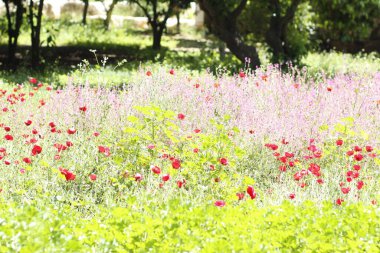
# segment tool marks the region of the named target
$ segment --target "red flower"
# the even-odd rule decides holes
[[[266,147],[274,151],[278,149],[278,146],[275,144],[265,144],[265,148]]]
[[[8,126],[5,126],[4,129],[7,133],[8,132],[12,129]]]
[[[289,194],[289,198],[292,199],[296,198],[295,197],[295,195],[296,194],[293,193]]]
[[[319,178],[317,180],[318,185],[319,184],[323,184],[324,183],[323,179]]]
[[[33,161],[31,159],[26,157],[27,158],[23,158],[23,161],[28,164],[29,164]]]
[[[76,129],[74,128],[69,128],[67,131],[67,133],[71,135],[76,133]]]
[[[220,158],[220,163],[223,165],[227,165],[228,164],[228,160],[225,158]]]
[[[136,173],[134,177],[135,179],[135,181],[141,181],[142,179],[142,175],[140,173]]]
[[[158,174],[157,175],[161,173],[161,169],[157,166],[153,166],[152,165],[151,170],[154,174]]]
[[[342,146],[343,144],[343,140],[339,139],[336,141],[336,145],[338,146]]]
[[[24,122],[26,126],[28,126],[32,124],[32,121],[30,120],[28,120]]]
[[[346,152],[347,156],[352,156],[354,153],[355,152],[351,150]]]
[[[90,174],[89,177],[91,181],[96,181],[97,177],[97,175],[95,174]]]
[[[61,173],[61,174],[65,176],[66,180],[67,181],[71,181],[75,180],[76,176],[75,174],[71,172],[66,169],[61,168],[59,169]]]
[[[354,157],[355,160],[357,161],[361,161],[363,159],[363,155],[359,154],[356,154]]]
[[[179,169],[181,167],[181,163],[180,160],[176,159],[173,159],[172,163],[172,167],[175,169]]]
[[[110,149],[108,147],[102,146],[98,146],[98,148],[99,152],[105,154],[107,157],[110,156]]]
[[[214,205],[218,207],[224,207],[226,203],[224,203],[226,202],[222,200],[218,200],[216,201],[215,201]]]
[[[373,151],[373,147],[369,146],[366,146],[366,151],[368,152],[372,152]]]
[[[5,135],[5,137],[4,138],[9,141],[13,141],[13,136],[11,135]]]
[[[350,192],[350,188],[348,187],[344,188],[346,187],[342,187],[341,190],[343,194],[348,194]]]
[[[281,165],[279,168],[280,171],[285,172],[286,172],[287,169],[285,165]]]
[[[332,91],[332,87],[331,86],[327,86],[327,91],[331,92]]]
[[[355,146],[354,149],[354,151],[359,152],[363,151],[362,150],[362,148],[358,146]]]
[[[338,205],[340,205],[345,201],[343,199],[338,198],[336,201],[337,206]]]
[[[186,184],[186,180],[184,178],[182,181],[178,180],[177,183],[178,188],[182,188],[182,186]]]
[[[37,84],[37,82],[38,82],[36,78],[30,77],[29,80],[30,83],[33,84]]]
[[[166,174],[162,176],[162,180],[165,182],[169,180],[170,180],[171,177],[170,174]]]
[[[183,120],[185,119],[185,115],[181,113],[178,114],[178,119]]]
[[[172,75],[176,74],[175,73],[173,69],[172,69],[168,72]]]
[[[32,156],[34,156],[41,153],[42,151],[42,147],[38,145],[34,145],[32,151]]]
[[[194,132],[196,133],[200,133],[202,131],[199,129],[195,129]]]
[[[50,122],[49,125],[51,128],[57,127],[56,126],[54,122]]]
[[[244,72],[242,70],[239,74],[240,78],[244,78],[246,76]]]
[[[361,166],[359,165],[354,165],[353,168],[354,170],[359,171],[361,168]]]
[[[151,76],[152,74],[152,72],[151,71],[147,71],[146,74],[147,76]]]
[[[79,107],[79,110],[83,112],[86,112],[87,108],[86,106],[81,106],[83,107]]]
[[[358,181],[357,184],[357,189],[360,190],[361,190],[364,185],[364,182],[362,181]]]
[[[73,145],[74,144],[70,141],[66,141],[66,146],[68,147],[72,147]]]
[[[294,180],[299,181],[301,178],[302,180],[302,174],[300,172],[296,172],[293,177],[294,177]]]
[[[251,199],[255,199],[256,198],[256,194],[254,190],[253,186],[250,186],[250,184],[247,188],[247,190],[246,190],[249,195],[251,198]]]
[[[243,193],[245,192],[240,192],[242,193],[236,193],[236,195],[238,198],[238,200],[242,200],[243,199],[245,194]]]

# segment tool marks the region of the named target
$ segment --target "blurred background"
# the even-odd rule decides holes
[[[130,73],[142,66],[153,67],[164,64],[171,68],[180,68],[196,72],[209,71],[215,73],[221,72],[233,74],[247,67],[254,68],[271,64],[277,64],[285,70],[290,64],[307,68],[310,73],[316,73],[322,71],[327,75],[333,75],[337,72],[369,72],[380,71],[380,0],[351,1],[347,0],[162,0],[0,0],[0,83],[11,82],[22,82],[28,76],[34,75],[60,83],[67,82],[67,76],[78,75],[84,71],[102,71],[103,77],[117,84],[126,83],[130,77]]]

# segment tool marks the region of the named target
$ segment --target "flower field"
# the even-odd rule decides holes
[[[285,74],[275,67],[237,73],[233,76],[204,74],[193,75],[187,71],[162,68],[156,69],[141,69],[132,83],[125,87],[107,88],[85,84],[77,86],[70,83],[62,89],[57,89],[46,80],[29,79],[22,85],[10,84],[0,89],[0,252],[297,252],[380,252],[380,136],[380,74],[338,74],[332,78],[321,76],[317,79],[310,78],[306,71],[294,69]]]

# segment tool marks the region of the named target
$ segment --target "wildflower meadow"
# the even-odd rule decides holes
[[[379,142],[380,124],[380,74],[338,74],[333,77],[322,76],[311,78],[305,71],[294,68],[285,73],[275,66],[253,70],[249,69],[230,75],[195,74],[181,69],[162,68],[141,67],[129,85],[113,88],[87,83],[76,85],[70,83],[58,89],[48,82],[31,77],[22,84],[7,84],[0,89],[0,169],[0,252],[298,252],[378,252],[380,248],[379,178],[380,156]]]

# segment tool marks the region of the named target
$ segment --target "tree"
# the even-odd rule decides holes
[[[40,36],[42,19],[42,15],[44,0],[39,0],[39,2],[37,8],[37,13],[35,13],[35,5],[34,0],[29,0],[29,22],[31,30],[31,63],[33,68],[37,68],[39,66],[40,62]]]
[[[84,4],[82,19],[82,24],[85,25],[87,24],[87,16],[89,4],[89,0],[82,0],[82,1]]]
[[[173,11],[176,17],[177,21],[176,27],[178,35],[180,32],[180,15],[181,11],[190,7],[190,3],[194,1],[192,0],[177,0],[173,9]]]
[[[380,14],[380,0],[363,0],[359,1],[345,0],[317,0],[315,1],[310,1],[316,14],[317,14],[315,22],[317,26],[316,35],[316,39],[320,41],[323,49],[331,49],[333,42],[341,44],[358,43],[365,41],[372,37],[373,38],[376,33],[376,25],[378,25]]]
[[[8,55],[7,64],[9,68],[15,68],[15,56],[17,48],[17,43],[20,32],[21,24],[22,26],[24,8],[23,5],[23,1],[21,0],[16,0],[12,1],[8,0],[3,0],[6,10],[6,15],[8,26],[7,30],[8,34]],[[15,11],[11,12],[12,4],[15,9]],[[12,17],[12,16],[14,16],[14,21]]]
[[[270,13],[272,13],[270,20],[269,27],[266,34],[266,41],[272,52],[272,63],[277,63],[284,62],[290,60],[294,60],[294,57],[292,56],[290,51],[291,43],[287,38],[288,26],[293,20],[297,9],[302,0],[291,0],[289,5],[284,12],[283,4],[281,4],[279,0],[270,0],[268,1]]]
[[[120,0],[112,0],[111,4],[108,7],[108,9],[105,5],[103,0],[103,5],[105,6],[106,12],[106,17],[104,21],[104,26],[106,30],[109,30],[109,26],[112,18],[112,15],[114,8],[119,1],[120,3]]]
[[[148,20],[148,24],[152,27],[153,41],[152,48],[158,51],[161,47],[161,40],[168,18],[173,14],[173,10],[178,0],[130,0],[130,2],[137,4],[144,13]]]
[[[246,6],[247,4],[247,0],[240,0],[237,5],[235,0],[198,0],[201,9],[204,11],[209,23],[209,30],[216,35],[220,40],[224,41],[229,49],[240,61],[245,62],[248,58],[253,65],[254,66],[260,66],[260,60],[256,48],[245,43],[238,27],[237,20]]]

